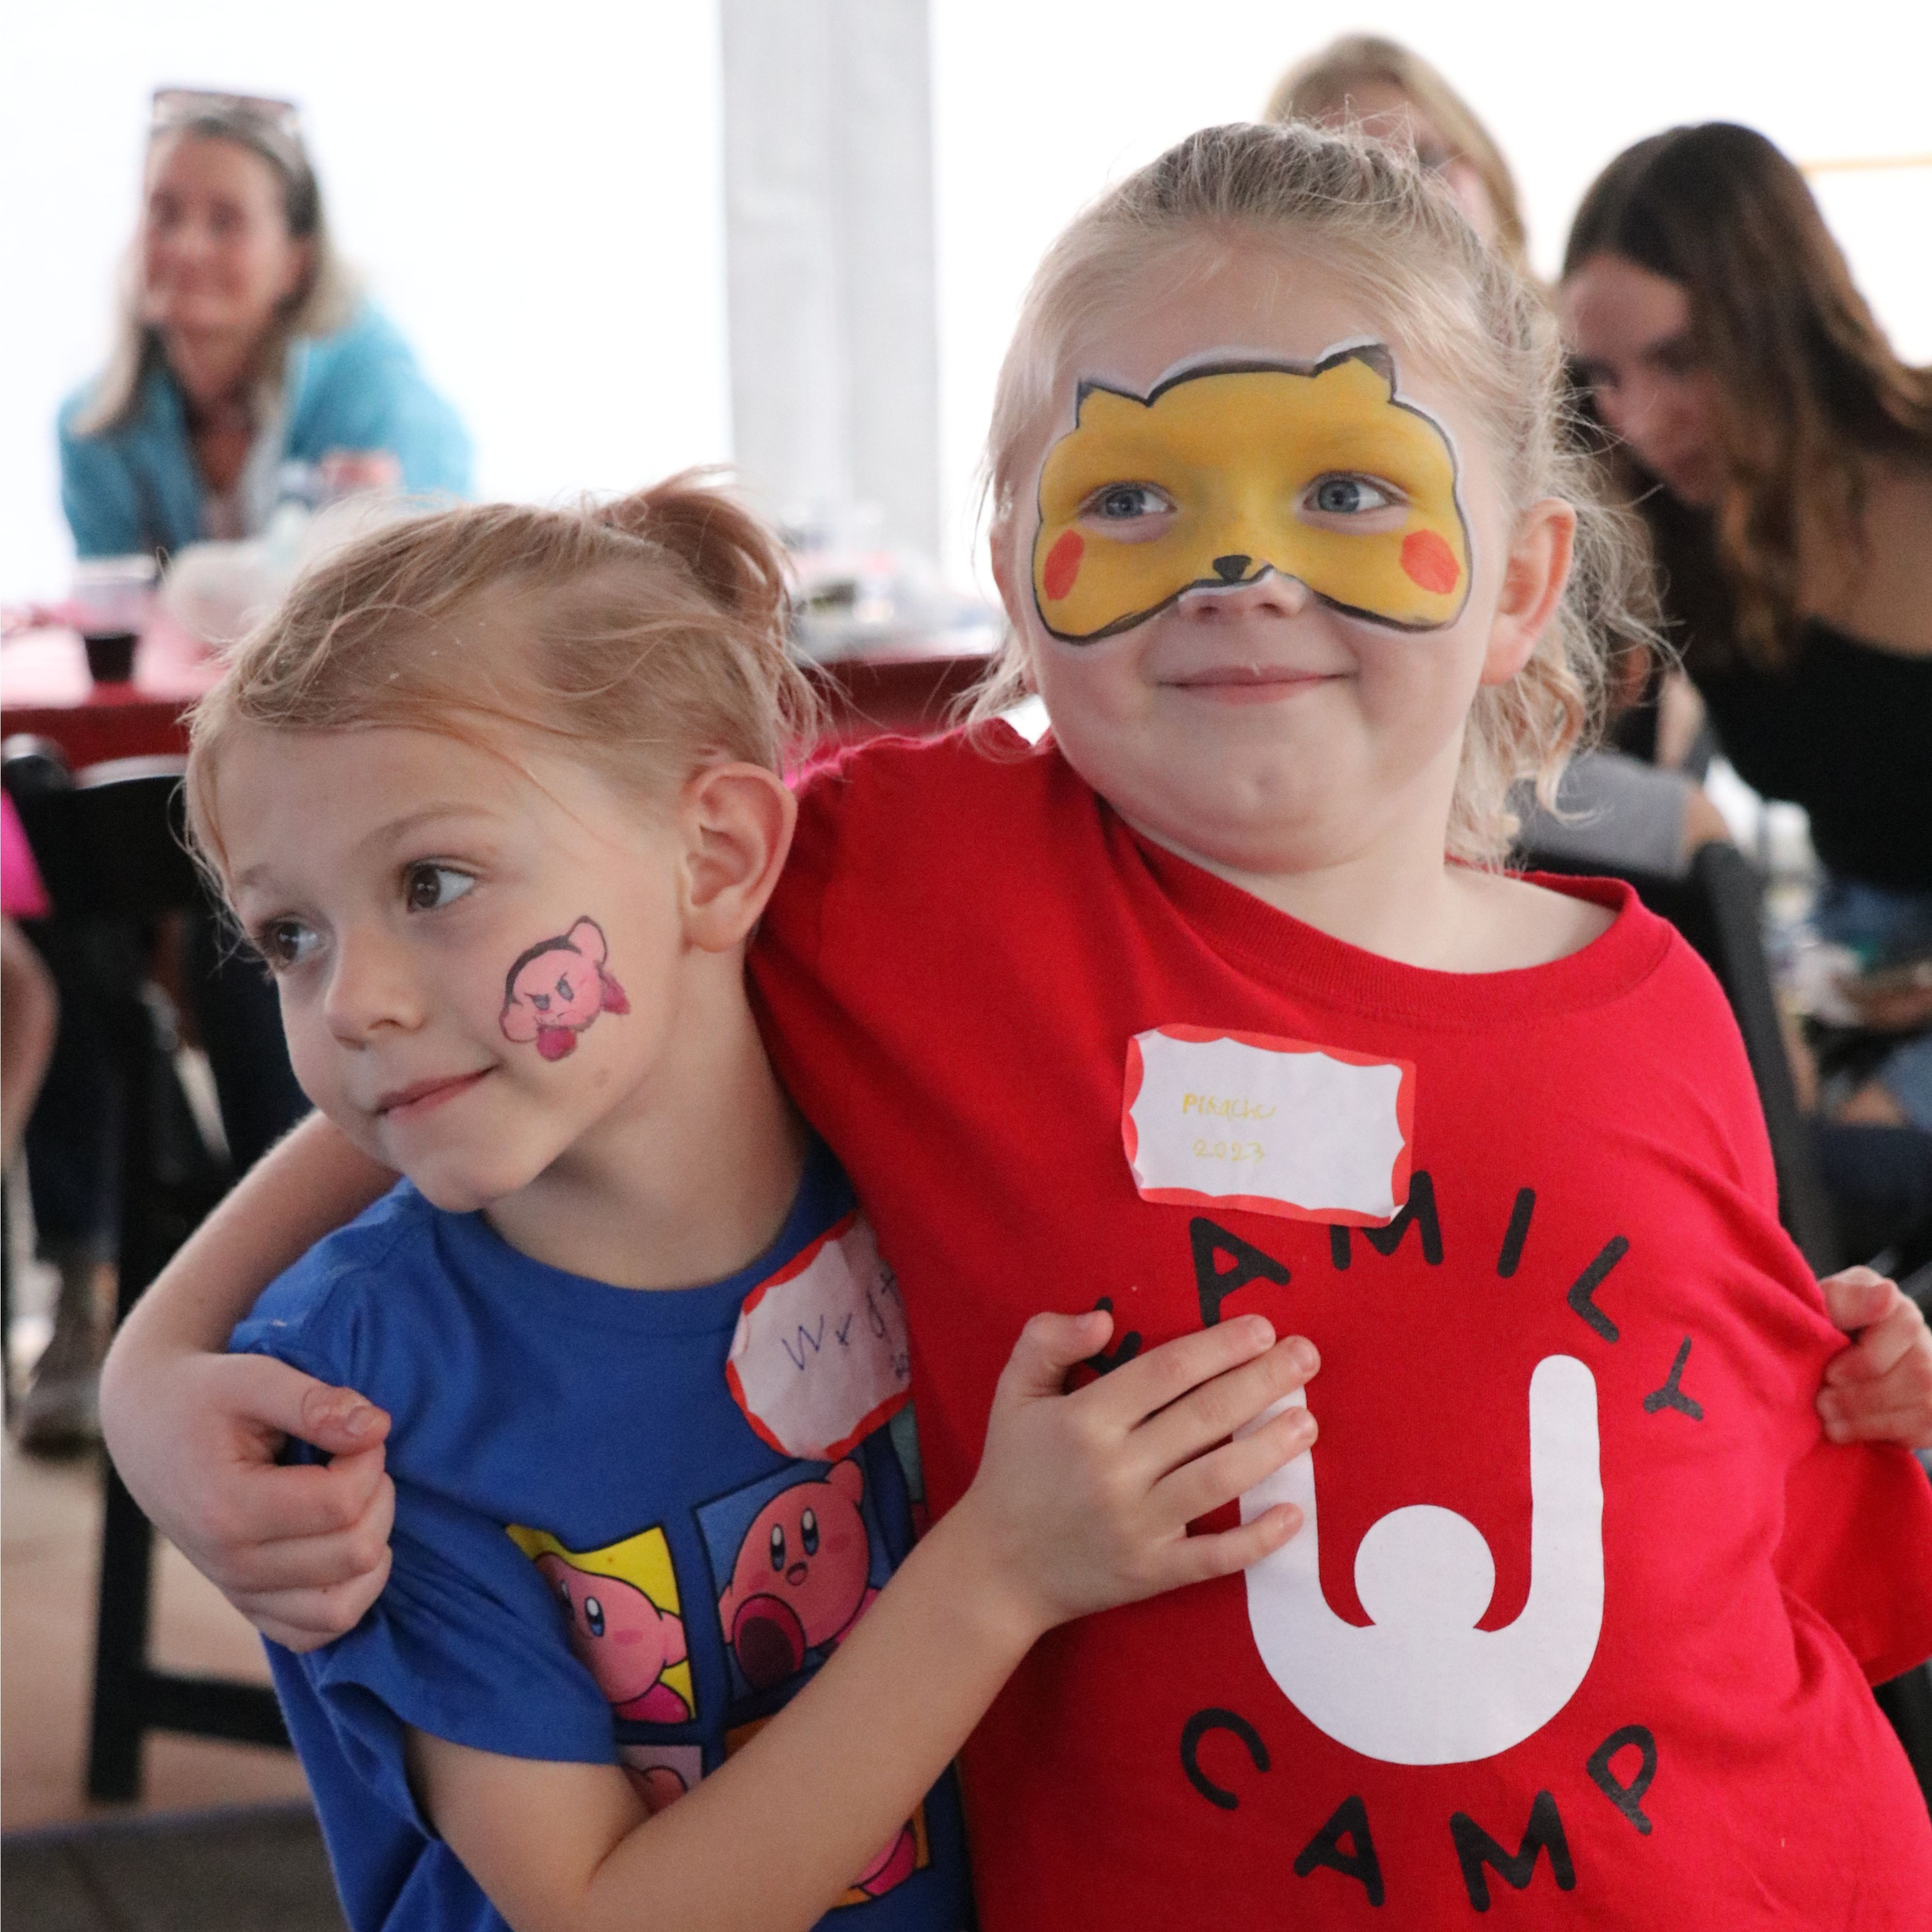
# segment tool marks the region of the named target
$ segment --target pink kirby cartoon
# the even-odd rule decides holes
[[[824,1480],[795,1483],[770,1500],[749,1526],[738,1552],[732,1577],[719,1599],[719,1618],[745,1677],[755,1689],[778,1684],[802,1668],[808,1650],[834,1642],[848,1630],[877,1592],[868,1586],[871,1546],[860,1506],[865,1480],[857,1462],[848,1459],[832,1466]]]
[[[604,934],[594,919],[580,918],[566,934],[539,942],[519,956],[506,976],[505,1001],[500,1020],[505,1036],[518,1043],[535,1042],[545,1060],[559,1060],[575,1050],[577,1038],[603,1011],[621,1016],[630,1010],[621,986],[604,969],[609,952]]]
[[[688,1787],[683,1778],[674,1768],[656,1764],[641,1768],[627,1765],[623,1767],[626,1776],[650,1816],[656,1816],[686,1792]]]
[[[660,1609],[644,1592],[619,1578],[578,1569],[553,1552],[537,1557],[537,1568],[555,1589],[567,1613],[572,1651],[588,1669],[619,1717],[659,1723],[682,1723],[692,1715],[686,1699],[662,1678],[664,1670],[686,1660],[686,1633],[680,1616]]]
[[[854,1888],[869,1897],[878,1898],[895,1888],[913,1874],[917,1865],[917,1840],[912,1825],[908,1822],[854,1882]]]

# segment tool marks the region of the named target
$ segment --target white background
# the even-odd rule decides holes
[[[26,0],[10,8],[0,51],[0,596],[55,594],[67,574],[50,425],[59,396],[100,365],[116,263],[134,222],[148,90],[159,82],[223,85],[300,98],[339,240],[471,425],[484,494],[533,498],[633,484],[689,463],[728,458],[717,22],[711,0],[582,0],[548,10],[494,0],[346,0],[300,10],[266,0]],[[1283,66],[1338,32],[1364,28],[1402,38],[1441,66],[1495,132],[1520,176],[1538,265],[1554,268],[1570,209],[1597,169],[1629,142],[1678,121],[1746,120],[1802,160],[1932,153],[1932,7],[1864,0],[1833,6],[1666,0],[1562,7],[1388,1],[1349,14],[1261,0],[934,0],[933,14],[940,338],[942,502],[950,573],[970,578],[974,474],[995,372],[1027,276],[1054,232],[1093,193],[1194,126],[1256,113]],[[1862,288],[1904,353],[1932,360],[1932,169],[1820,177],[1819,195]]]

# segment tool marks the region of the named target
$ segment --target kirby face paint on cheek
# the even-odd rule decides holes
[[[1456,454],[1446,428],[1399,394],[1394,358],[1384,344],[1340,345],[1310,364],[1223,356],[1194,360],[1140,396],[1093,380],[1079,384],[1074,428],[1049,447],[1040,469],[1033,572],[1036,606],[1049,634],[1068,644],[1089,644],[1148,621],[1190,591],[1226,591],[1274,573],[1299,580],[1318,599],[1342,614],[1398,630],[1425,632],[1454,623],[1466,602],[1472,562],[1469,531],[1459,494]]]
[[[500,1025],[506,1037],[518,1044],[534,1042],[544,1060],[558,1060],[574,1051],[578,1036],[603,1012],[622,1016],[630,1010],[623,988],[605,968],[609,952],[604,934],[594,919],[580,918],[565,934],[541,941],[520,956],[508,970]]]

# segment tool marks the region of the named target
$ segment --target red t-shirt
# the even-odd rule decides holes
[[[1536,1925],[1923,1927],[1932,1901],[1932,1828],[1904,1756],[1865,1686],[1932,1652],[1932,1489],[1905,1453],[1825,1444],[1812,1406],[1824,1363],[1842,1346],[1806,1265],[1778,1226],[1773,1169],[1750,1073],[1722,994],[1693,952],[1615,883],[1566,884],[1616,910],[1609,932],[1568,958],[1512,973],[1459,976],[1402,967],[1330,939],[1134,835],[1049,746],[990,758],[960,740],[866,746],[807,785],[796,848],[753,961],[778,1061],[795,1096],[848,1166],[904,1284],[930,1495],[943,1510],[971,1479],[998,1373],[1031,1312],[1112,1304],[1117,1351],[1152,1345],[1249,1308],[1317,1342],[1324,1365],[1306,1393],[1322,1435],[1283,1493],[1320,1503],[1314,1522],[1267,1566],[1065,1627],[1036,1647],[968,1745],[965,1764],[975,1874],[986,1928],[1457,1925],[1484,1910]]]

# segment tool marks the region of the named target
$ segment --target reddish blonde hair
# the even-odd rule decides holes
[[[244,727],[307,731],[405,726],[498,745],[507,735],[546,742],[642,796],[660,796],[708,761],[738,759],[778,770],[788,750],[810,738],[814,696],[787,650],[787,598],[782,553],[774,538],[742,505],[692,472],[617,501],[559,509],[506,504],[467,506],[386,526],[328,557],[303,575],[277,610],[244,640],[193,718],[188,779],[189,824],[198,846],[219,864],[214,783],[223,746]]]

